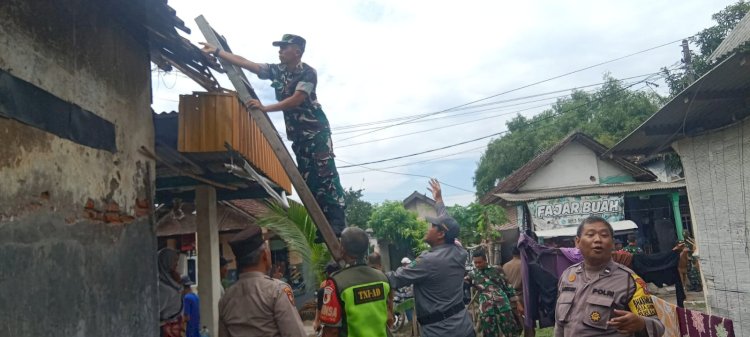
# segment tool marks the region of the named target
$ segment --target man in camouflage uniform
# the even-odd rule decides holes
[[[221,58],[237,66],[247,69],[255,74],[261,79],[271,79],[278,103],[263,106],[258,100],[249,100],[247,104],[264,112],[283,111],[286,128],[287,137],[292,143],[292,149],[296,156],[298,168],[337,236],[346,226],[345,216],[344,191],[341,186],[335,163],[329,123],[326,116],[317,100],[316,90],[317,82],[316,70],[300,60],[306,45],[305,38],[292,34],[285,34],[280,41],[276,41],[272,44],[279,47],[280,64],[270,64],[256,63],[203,42],[204,51]],[[319,232],[317,241],[322,241]]]
[[[488,264],[485,253],[480,249],[472,254],[476,269],[467,276],[467,280],[478,292],[479,315],[477,317],[483,337],[519,337],[523,329],[520,323],[520,313],[524,311],[513,288],[509,285],[501,270]]]
[[[634,255],[637,254],[642,254],[643,250],[638,246],[637,245],[636,240],[636,236],[632,234],[628,234],[628,246],[627,246],[621,249]]]

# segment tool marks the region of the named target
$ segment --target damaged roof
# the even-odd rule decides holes
[[[104,4],[105,8],[109,10],[113,18],[122,22],[125,29],[139,41],[143,42],[150,51],[150,60],[162,70],[170,71],[176,68],[208,91],[216,91],[222,89],[209,69],[223,72],[221,67],[213,57],[209,57],[187,39],[180,35],[178,30],[190,35],[191,31],[177,15],[176,11],[168,5],[166,0],[145,0],[141,1],[110,1]]]

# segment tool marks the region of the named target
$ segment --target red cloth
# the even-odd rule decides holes
[[[681,336],[696,337],[735,337],[732,320],[716,316],[709,315],[698,311],[693,311],[678,307],[676,308]]]

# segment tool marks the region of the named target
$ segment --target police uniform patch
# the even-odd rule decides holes
[[[631,276],[635,282],[635,290],[631,299],[628,304],[630,311],[637,315],[647,317],[657,315],[656,310],[645,283],[637,274],[631,274]]]
[[[570,273],[572,274],[569,274],[568,279],[569,282],[574,282],[576,279],[576,275],[574,273]]]
[[[361,287],[353,288],[354,299],[354,303],[358,305],[385,299],[385,294],[384,287],[382,283]]]
[[[599,322],[601,319],[601,315],[598,311],[594,311],[590,314],[590,318],[592,322]]]
[[[295,304],[293,292],[289,286],[285,286],[283,289],[283,290],[286,294],[289,300],[292,304],[293,305]]]

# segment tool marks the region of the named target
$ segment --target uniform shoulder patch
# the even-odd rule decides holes
[[[646,283],[636,274],[632,273],[631,276],[635,282],[635,290],[631,299],[628,303],[629,310],[637,315],[646,317],[655,316],[657,315],[655,306],[647,289]]]
[[[294,295],[292,290],[290,286],[285,284],[282,287],[282,291],[285,293],[292,305],[295,305]]]

